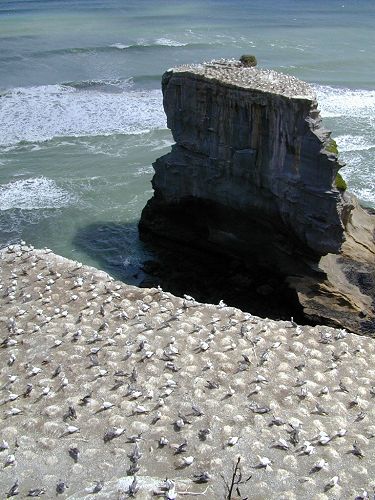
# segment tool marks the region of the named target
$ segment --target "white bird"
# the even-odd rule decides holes
[[[369,499],[369,495],[367,491],[366,490],[362,490],[362,493],[357,496],[356,499],[357,500],[364,500]]]
[[[339,477],[337,476],[335,476],[331,478],[329,482],[328,482],[326,487],[329,488],[331,488],[337,485],[339,480]]]
[[[336,436],[341,437],[345,436],[347,432],[347,430],[343,428],[339,429],[336,433]]]
[[[148,413],[148,411],[144,406],[140,405],[139,405],[135,408],[134,413],[139,414],[143,414]]]
[[[4,462],[4,467],[13,466],[17,463],[16,462],[15,455],[14,454],[10,454],[6,459],[5,464]]]
[[[169,444],[169,440],[165,437],[163,435],[159,440],[159,446],[163,447],[164,446],[165,446]]]
[[[256,385],[253,389],[249,394],[249,396],[251,395],[258,394],[261,390],[262,389],[260,385]]]
[[[274,447],[284,450],[288,450],[290,447],[288,443],[285,439],[281,438],[275,443]]]
[[[65,377],[64,377],[61,382],[61,387],[63,388],[68,386],[69,382],[67,378]]]
[[[180,429],[184,427],[185,423],[183,419],[180,418],[175,421],[175,426]]]
[[[7,364],[9,365],[7,366],[11,366],[13,365],[15,360],[16,360],[16,357],[14,353],[12,353],[9,358]]]
[[[209,348],[210,347],[208,343],[204,341],[201,341],[199,345],[199,349],[204,352],[205,350],[206,352]]]
[[[310,455],[314,453],[315,451],[315,447],[311,445],[312,444],[308,441],[304,441],[302,451],[303,454]]]
[[[255,382],[267,384],[265,383],[268,383],[268,380],[263,376],[259,374],[258,373],[255,379]]]
[[[140,391],[134,390],[134,392],[133,390],[129,396],[129,399],[132,400],[133,400],[137,399],[143,395],[142,391]]]
[[[328,435],[323,431],[322,430],[319,434],[318,441],[323,446],[327,444],[331,441],[331,437]]]
[[[318,471],[327,468],[328,464],[324,459],[321,459],[315,463],[312,469],[314,471]]]
[[[182,460],[182,465],[187,466],[188,466],[192,465],[194,461],[194,457],[193,456],[189,456],[187,457],[183,457]]]
[[[71,434],[79,432],[80,429],[78,427],[74,426],[68,426],[66,430],[67,433]]]
[[[233,436],[228,439],[227,444],[228,446],[232,446],[236,445],[239,439],[239,437],[237,436]]]
[[[74,288],[81,287],[82,287],[84,282],[82,277],[81,279],[80,277],[76,279],[73,283]]]
[[[106,410],[112,408],[114,406],[116,406],[112,403],[107,401],[103,401],[103,403],[101,407],[101,410]]]
[[[34,376],[38,374],[42,371],[42,369],[38,367],[33,367],[31,371],[29,372],[29,376]]]
[[[233,396],[235,393],[234,389],[230,386],[229,386],[225,396],[228,398]]]
[[[149,350],[145,352],[141,359],[141,361],[144,361],[146,359],[150,359],[155,353],[153,351]]]
[[[43,396],[47,396],[48,395],[50,391],[50,387],[48,386],[47,386],[43,388],[42,391],[41,395]]]
[[[262,457],[258,456],[259,462],[258,467],[261,468],[265,468],[267,472],[268,471],[272,471],[272,470],[271,466],[272,462],[269,458],[265,457]]]
[[[15,416],[21,414],[23,411],[21,409],[14,407],[10,409],[8,413],[9,416]]]
[[[8,449],[9,449],[9,443],[3,439],[3,440],[0,444],[0,452],[5,450]]]
[[[166,388],[161,395],[161,398],[167,397],[173,393],[173,389],[171,388]]]
[[[172,379],[168,379],[166,382],[165,386],[168,387],[175,387],[177,386],[177,382]]]

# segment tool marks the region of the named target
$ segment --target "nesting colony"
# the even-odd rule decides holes
[[[256,317],[221,303],[217,305],[198,304],[192,297],[177,298],[159,288],[143,289],[116,282],[105,273],[59,257],[47,249],[39,250],[24,245],[5,248],[0,255],[0,362],[1,370],[0,483],[1,497],[90,498],[182,498],[191,494],[209,499],[227,498],[233,474],[241,472],[243,481],[238,487],[243,498],[366,498],[373,493],[375,482],[375,344],[373,339],[326,327],[299,326],[292,320],[279,322]]]

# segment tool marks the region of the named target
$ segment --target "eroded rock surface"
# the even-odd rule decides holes
[[[202,65],[184,66],[165,72],[162,82],[165,112],[176,143],[171,152],[155,161],[154,196],[143,211],[140,227],[142,234],[150,233],[211,251],[217,251],[240,257],[251,265],[255,261],[262,265],[282,272],[296,289],[306,313],[317,320],[327,321],[371,334],[371,322],[374,316],[373,297],[359,289],[352,278],[347,278],[343,289],[337,289],[340,280],[329,278],[344,271],[335,271],[342,263],[339,258],[320,262],[322,256],[343,254],[343,243],[351,239],[350,250],[346,257],[360,263],[354,274],[362,273],[363,252],[356,249],[366,240],[367,253],[364,258],[367,266],[375,261],[373,233],[374,218],[363,212],[352,196],[336,187],[336,175],[341,166],[330,133],[322,127],[316,100],[311,87],[293,77],[266,70],[243,67],[240,63],[223,61]],[[356,227],[357,239],[352,238],[352,220],[366,219],[369,234]],[[334,312],[330,313],[330,297],[336,294],[346,296],[333,304]],[[322,297],[312,305],[308,302],[317,291]],[[348,282],[356,287],[355,294],[351,294]]]

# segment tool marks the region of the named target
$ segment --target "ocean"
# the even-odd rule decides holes
[[[0,246],[24,240],[36,247],[48,247],[58,254],[104,269],[129,283],[138,284],[144,278],[143,261],[152,260],[152,252],[138,239],[137,226],[142,208],[151,196],[152,161],[168,152],[173,141],[166,124],[160,87],[161,75],[166,69],[184,63],[196,63],[217,58],[238,58],[245,53],[256,54],[259,66],[282,71],[309,82],[315,87],[324,123],[338,143],[341,158],[347,165],[341,172],[351,189],[364,205],[375,207],[375,1],[369,0],[151,0],[0,0]]]

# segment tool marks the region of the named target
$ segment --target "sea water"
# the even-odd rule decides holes
[[[184,63],[196,63],[217,58],[238,58],[244,53],[256,55],[260,66],[286,72],[311,83],[316,91],[324,123],[338,143],[341,159],[347,164],[341,174],[364,205],[375,207],[375,28],[375,2],[369,0],[135,0],[0,0],[0,246],[23,239],[37,247],[48,247],[61,255],[101,267],[131,283],[138,283],[142,278],[140,268],[143,261],[152,257],[138,238],[137,226],[142,208],[152,195],[152,161],[168,152],[173,141],[163,111],[160,85],[161,75],[166,69]]]

